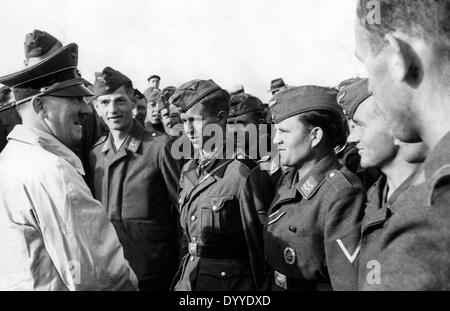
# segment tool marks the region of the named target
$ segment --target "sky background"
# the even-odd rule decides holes
[[[147,86],[147,76],[156,73],[162,77],[161,87],[172,85],[176,86],[193,79],[213,79],[226,90],[241,83],[247,92],[257,96],[267,102],[270,98],[268,91],[271,79],[282,77],[288,85],[314,84],[333,87],[346,78],[365,75],[364,67],[355,59],[353,28],[356,4],[354,0],[158,0],[0,0],[0,43],[0,76],[22,69],[24,56],[23,45],[25,34],[35,29],[47,31],[62,41],[64,45],[75,41],[79,46],[79,68],[85,78],[93,83],[95,72],[99,72],[106,66],[111,66],[130,77],[136,87],[143,91]]]

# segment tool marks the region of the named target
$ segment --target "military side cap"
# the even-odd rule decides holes
[[[148,95],[146,97],[147,102],[158,102],[160,99],[161,91],[160,91],[157,89],[153,89],[153,91]]]
[[[78,57],[78,46],[72,43],[50,54],[41,60],[36,64],[20,71],[0,78],[0,83],[10,87],[14,96],[14,100],[8,105],[3,105],[1,109],[4,110],[21,104],[29,100],[35,96],[41,96],[48,95],[64,97],[75,97],[92,96],[92,94],[84,85],[80,75],[77,69]]]
[[[158,105],[158,109],[160,110],[167,109],[169,106],[170,105],[169,100],[176,90],[176,88],[172,86],[168,86],[161,91],[159,98]]]
[[[341,85],[337,98],[338,103],[341,107],[343,111],[344,115],[346,115],[348,119],[352,119],[359,105],[367,99],[372,95],[368,88],[369,84],[367,79],[358,78],[344,81]],[[345,83],[347,81],[350,83]]]
[[[148,88],[144,91],[144,95],[146,99],[150,97],[154,90],[158,90],[158,89],[154,87],[150,87]]]
[[[150,75],[152,76],[148,76],[150,77],[146,80],[149,81],[154,78],[158,78],[156,79],[161,80],[160,76],[156,75]]]
[[[283,88],[287,86],[283,80],[282,78],[278,78],[271,81],[270,90],[267,91],[270,92],[274,92],[282,89]]]
[[[231,118],[237,117],[249,113],[258,112],[262,112],[263,108],[263,104],[261,100],[249,94],[238,94],[231,97],[230,106],[230,111],[228,117]]]
[[[24,46],[25,50],[25,58],[27,59],[32,58],[41,57],[51,52],[61,48],[62,46],[61,42],[57,39],[48,33],[44,31],[39,30],[35,30],[31,33],[26,34]]]
[[[336,100],[337,90],[331,88],[316,86],[302,86],[298,87],[293,87],[284,89],[275,95],[272,100],[271,109],[275,123],[277,124],[289,118],[300,114],[317,110],[325,110],[337,113],[337,114],[342,115],[342,111]]]
[[[214,81],[210,79],[211,80],[193,80],[186,83],[180,86],[175,92],[170,99],[170,102],[179,107],[180,107],[184,113],[196,104],[200,102],[209,95],[219,90],[223,90]]]
[[[138,100],[145,99],[144,93],[143,95],[138,89],[134,89],[134,95]]]
[[[101,73],[95,73],[94,92],[95,96],[100,96],[114,93],[118,89],[123,86],[128,85],[132,88],[132,83],[130,79],[126,76],[120,72],[110,67],[105,67]]]
[[[162,97],[163,95],[165,99],[169,100],[171,96],[175,93],[176,89],[176,87],[172,86],[167,86],[169,87],[165,87],[162,91]]]

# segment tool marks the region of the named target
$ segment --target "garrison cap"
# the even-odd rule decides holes
[[[170,105],[169,100],[176,90],[177,89],[173,86],[168,86],[162,90],[159,97],[160,97],[158,103],[158,110],[160,110],[167,109],[169,106]]]
[[[200,102],[206,97],[211,94],[222,89],[221,87],[217,85],[214,81],[210,79],[211,80],[193,80],[183,84],[177,89],[170,99],[170,103],[171,103],[181,108],[184,113],[196,104]]]
[[[239,94],[231,96],[230,106],[230,110],[228,118],[234,118],[248,113],[252,113],[257,112],[262,113],[264,108],[262,101],[255,97],[249,94]]]
[[[161,93],[161,91],[157,89],[154,89],[150,94],[146,96],[147,103],[148,102],[159,102]]]
[[[146,99],[150,97],[154,90],[159,90],[158,88],[154,87],[149,87],[144,91],[144,95]]]
[[[145,97],[138,89],[134,89],[134,95],[138,100],[145,99]]]
[[[126,76],[120,72],[110,67],[105,67],[101,73],[95,73],[94,92],[95,96],[99,96],[111,94],[115,92],[118,89],[123,86],[128,85],[132,88],[132,81]]]
[[[44,57],[49,54],[61,48],[62,48],[62,44],[59,40],[48,33],[44,31],[38,30],[34,30],[33,32],[26,34],[25,39],[24,46],[26,62],[27,66],[37,62]],[[32,58],[35,61],[31,61]]]
[[[150,76],[148,76],[150,77],[146,80],[149,81],[154,78],[158,78],[156,79],[161,80],[160,76],[159,76],[155,74]]]
[[[317,110],[325,110],[337,113],[338,115],[342,116],[342,111],[336,100],[337,94],[338,93],[336,89],[317,86],[302,86],[296,87],[287,88],[281,91],[274,96],[271,103],[271,109],[275,123],[277,124],[289,118],[300,114]]]
[[[271,81],[270,90],[267,91],[270,92],[274,92],[278,91],[287,86],[283,80],[282,78],[278,78]]]
[[[358,107],[362,103],[372,95],[368,88],[369,84],[367,79],[358,78],[356,79],[350,79],[343,82],[341,84],[340,90],[338,94],[337,99],[338,103],[342,108],[344,115],[346,115],[348,119],[352,119]]]
[[[165,87],[162,91],[162,96],[164,96],[164,98],[168,101],[173,94],[175,93],[176,89],[176,87],[172,86],[167,86],[169,87]]]
[[[92,92],[85,87],[82,79],[77,69],[78,57],[78,47],[74,42],[57,50],[42,58],[39,62],[20,71],[0,78],[0,83],[10,87],[15,98],[10,103],[4,104],[0,107],[0,111],[22,104],[35,96],[43,96],[48,95],[62,97],[75,97],[92,96]]]

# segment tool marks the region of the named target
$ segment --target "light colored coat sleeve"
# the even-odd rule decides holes
[[[124,256],[123,250],[114,228],[107,218],[107,214],[99,202],[93,199],[92,194],[80,175],[71,167],[59,162],[52,170],[51,174],[44,174],[41,183],[32,183],[24,186],[29,198],[37,225],[40,228],[46,249],[62,281],[69,290],[137,290],[137,279]]]

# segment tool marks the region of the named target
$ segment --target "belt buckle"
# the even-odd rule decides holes
[[[287,277],[283,274],[279,273],[278,271],[274,271],[274,277],[276,285],[281,288],[285,290],[287,290]]]
[[[197,255],[197,243],[194,243],[190,242],[188,246],[189,254],[195,256]]]

